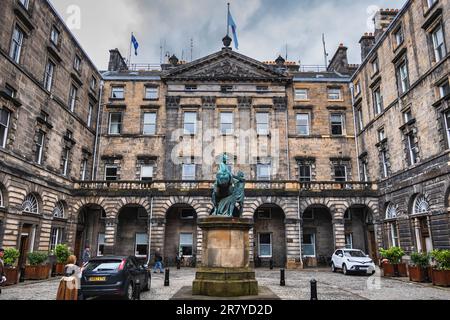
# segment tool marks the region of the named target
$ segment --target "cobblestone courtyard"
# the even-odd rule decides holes
[[[280,287],[279,270],[257,270],[257,278],[259,285],[268,287],[283,300],[310,300],[310,280],[314,278],[318,283],[318,299],[323,300],[450,300],[450,289],[434,287],[429,284],[418,284],[409,282],[405,279],[394,280],[380,277],[376,275],[371,277],[361,276],[345,276],[339,272],[335,274],[322,270],[318,271],[286,271],[286,287]],[[152,287],[150,291],[141,294],[141,300],[168,300],[180,289],[185,286],[191,286],[195,275],[195,269],[170,270],[170,287],[164,287],[164,274],[152,274]],[[59,277],[48,281],[36,283],[27,283],[5,288],[0,296],[0,300],[55,300]]]

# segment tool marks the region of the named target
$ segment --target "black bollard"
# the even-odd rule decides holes
[[[19,283],[21,283],[25,282],[25,268],[23,265],[20,269],[20,274]]]
[[[270,270],[273,270],[274,268],[274,262],[272,258],[270,261]]]
[[[316,301],[318,300],[317,293],[317,281],[314,279],[313,279],[310,281],[311,285],[311,301]]]
[[[280,286],[285,286],[285,269],[281,269],[280,272]]]
[[[167,268],[165,271],[165,277],[164,286],[169,286],[170,282],[169,283],[170,270]]]

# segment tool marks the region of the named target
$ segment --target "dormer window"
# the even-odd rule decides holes
[[[197,85],[185,85],[185,91],[189,92],[193,92],[198,90],[198,89]]]
[[[233,90],[233,86],[227,85],[223,85],[225,86],[221,86],[221,92],[224,93],[231,93]]]

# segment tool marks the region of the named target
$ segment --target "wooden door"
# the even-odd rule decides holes
[[[76,258],[77,256],[77,261],[82,261],[82,257],[83,239],[83,231],[77,231],[76,234],[75,246],[74,251]]]

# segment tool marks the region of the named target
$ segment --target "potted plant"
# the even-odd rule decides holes
[[[431,279],[429,272],[430,260],[430,255],[427,253],[419,253],[415,252],[411,254],[411,263],[408,267],[409,275],[411,281],[416,282],[429,282]]]
[[[25,280],[43,280],[49,278],[50,270],[50,266],[44,263],[48,260],[48,252],[30,252],[28,256],[29,265],[25,265]]]
[[[450,250],[434,250],[431,255],[436,265],[432,271],[432,280],[434,285],[439,286],[450,287]]]
[[[17,284],[18,280],[19,271],[17,267],[17,261],[20,255],[19,251],[17,249],[13,248],[7,248],[5,250],[3,259],[5,267],[4,270],[7,280],[5,284],[6,286],[11,285]]]
[[[56,261],[56,269],[55,273],[58,275],[63,275],[65,266],[70,255],[71,254],[67,245],[63,244],[58,244],[55,249]]]
[[[403,250],[399,247],[392,247],[386,250],[384,249],[380,249],[381,258],[385,259],[383,266],[384,276],[389,277],[407,277],[407,268],[405,263],[402,263],[402,258],[405,254]]]

